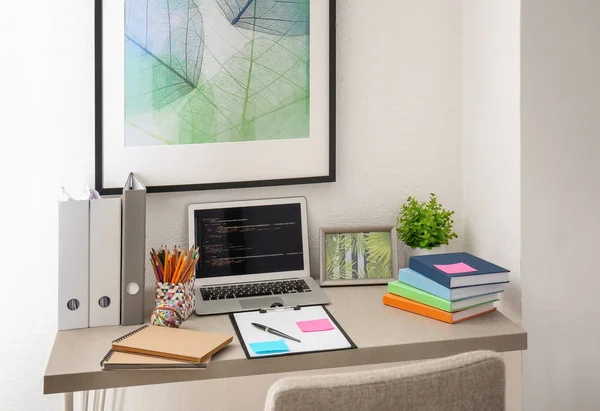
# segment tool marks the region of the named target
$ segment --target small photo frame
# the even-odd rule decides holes
[[[335,228],[321,228],[320,233],[320,286],[364,285],[373,284],[385,284],[397,278],[397,268],[396,231],[394,226],[385,226],[381,227]]]

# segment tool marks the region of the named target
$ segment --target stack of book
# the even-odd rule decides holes
[[[383,299],[384,304],[407,311],[449,323],[456,323],[496,310],[495,302],[499,300],[499,293],[504,292],[504,284],[508,282],[508,270],[465,252],[409,257],[409,268],[399,269],[399,281],[388,283],[388,292]]]

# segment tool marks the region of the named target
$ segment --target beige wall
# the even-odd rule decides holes
[[[600,364],[600,336],[598,298],[600,283],[597,264],[600,226],[598,214],[600,207],[600,80],[600,2],[593,0],[564,1],[560,0],[522,0],[522,234],[523,322],[529,334],[529,350],[524,353],[524,407],[526,411],[598,410],[600,406],[599,374]]]

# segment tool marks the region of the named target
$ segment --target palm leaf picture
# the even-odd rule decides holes
[[[325,280],[358,280],[392,278],[392,246],[391,235],[389,231],[381,232],[329,233],[325,234]]]
[[[309,0],[282,1],[278,0],[125,0],[125,146],[199,144],[309,138],[310,125]]]

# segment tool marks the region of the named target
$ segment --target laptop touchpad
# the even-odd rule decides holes
[[[238,299],[243,309],[254,308],[266,308],[271,307],[272,304],[278,304],[283,305],[283,300],[279,297],[265,297],[267,298],[244,299]]]

